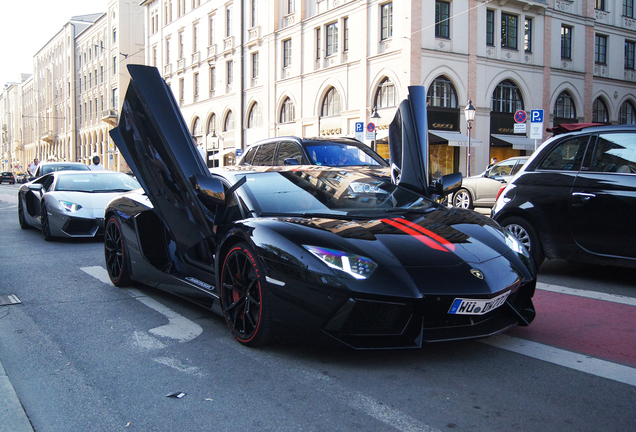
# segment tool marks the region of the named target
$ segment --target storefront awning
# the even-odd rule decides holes
[[[442,141],[447,141],[449,146],[456,146],[467,147],[468,145],[469,138],[465,135],[459,132],[450,131],[428,130],[429,134],[433,135],[435,138],[430,140],[430,144],[436,144],[444,142]],[[471,137],[470,141],[471,147],[480,147],[482,142]]]
[[[503,145],[512,145],[513,149],[518,150],[535,150],[535,140],[522,136],[492,134],[491,137],[494,138],[493,143],[497,145],[501,146],[502,144],[497,142],[497,140],[503,141]]]

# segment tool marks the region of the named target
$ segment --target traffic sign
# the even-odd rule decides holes
[[[364,139],[364,123],[362,122],[356,122],[355,125],[355,138],[359,141],[363,141]]]
[[[371,122],[367,124],[367,132],[374,132],[375,130],[375,124]]]
[[[527,113],[523,110],[517,110],[514,115],[515,122],[520,123],[525,123],[527,119]]]
[[[530,121],[532,123],[543,123],[544,113],[544,109],[539,109],[541,110],[531,110],[531,114]]]
[[[530,122],[530,130],[528,138],[531,139],[543,139],[543,135],[542,131],[543,127],[543,123]]]

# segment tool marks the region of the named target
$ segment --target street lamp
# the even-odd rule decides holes
[[[372,121],[375,125],[376,120],[381,118],[377,111],[377,105],[375,105],[371,116]],[[377,151],[376,146],[376,138],[372,142],[371,148],[375,151]],[[376,129],[375,131],[374,129],[374,138],[376,137],[377,133]]]
[[[475,118],[476,110],[472,104],[472,100],[469,99],[467,106],[464,108],[465,116],[467,122],[468,136],[467,159],[467,173],[466,177],[470,177],[470,160],[471,138],[471,134],[472,124]]]

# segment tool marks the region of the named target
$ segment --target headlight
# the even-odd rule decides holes
[[[364,193],[385,194],[389,193],[385,190],[380,188],[376,185],[368,183],[358,182],[350,182],[349,187],[353,193]]]
[[[515,236],[511,234],[505,229],[505,238],[507,246],[514,251],[527,257],[530,258],[529,252],[526,248]]]
[[[83,207],[80,205],[75,203],[64,201],[59,201],[59,202],[62,206],[62,207],[68,211],[73,212],[80,210]]]
[[[357,279],[365,279],[369,277],[377,267],[377,264],[370,259],[365,257],[336,250],[326,248],[303,245],[306,249],[330,267],[344,272],[352,276]]]

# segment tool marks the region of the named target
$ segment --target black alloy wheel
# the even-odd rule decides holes
[[[48,215],[48,207],[43,199],[41,203],[41,215],[40,219],[41,225],[41,231],[45,241],[50,241],[54,238],[51,234],[50,225],[50,221]]]
[[[22,200],[18,197],[18,215],[19,225],[21,229],[28,229],[29,227],[27,223],[26,223],[23,206]]]
[[[470,193],[467,189],[461,189],[453,195],[452,202],[453,207],[468,209],[473,209],[473,204],[472,197]]]
[[[223,313],[227,324],[235,338],[241,343],[247,346],[258,346],[266,344],[272,340],[272,334],[269,298],[265,285],[263,268],[257,261],[255,252],[246,244],[241,243],[234,246],[227,255],[223,264],[221,275],[221,298]]]
[[[107,272],[112,283],[116,286],[121,287],[130,284],[130,270],[125,246],[121,228],[121,222],[117,216],[111,216],[108,220],[106,225],[104,239],[104,248],[105,260]]]
[[[541,265],[545,258],[544,252],[538,235],[532,224],[525,219],[521,217],[514,216],[506,219],[501,224],[526,247],[535,263],[537,269]]]

